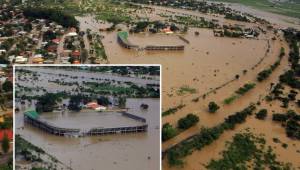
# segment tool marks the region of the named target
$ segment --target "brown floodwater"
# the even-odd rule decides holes
[[[231,95],[240,87],[246,83],[255,82],[257,73],[273,64],[278,58],[281,46],[286,49],[286,54],[288,54],[288,45],[282,41],[282,35],[277,37],[270,31],[265,34],[261,34],[258,39],[242,39],[218,37],[214,37],[212,30],[195,28],[190,28],[187,33],[183,35],[191,44],[186,44],[182,42],[185,46],[185,50],[180,52],[168,51],[160,51],[152,52],[128,50],[121,47],[117,42],[116,32],[99,32],[104,36],[103,43],[110,63],[158,63],[162,65],[163,110],[176,106],[182,103],[188,106],[168,116],[162,118],[163,123],[170,123],[176,127],[177,120],[185,116],[189,113],[197,114],[200,118],[200,122],[195,126],[181,133],[177,136],[162,144],[162,149],[165,149],[198,132],[201,127],[211,127],[223,121],[225,117],[248,106],[252,102],[256,102],[265,96],[270,88],[270,83],[276,83],[278,80],[278,76],[288,69],[288,62],[286,57],[282,60],[281,64],[266,81],[257,85],[255,89],[238,99],[229,106],[222,104],[223,100]],[[268,145],[274,146],[271,138],[275,136],[292,146],[285,150],[280,146],[276,146],[275,152],[278,156],[279,161],[292,162],[296,168],[298,165],[296,148],[300,146],[286,137],[283,128],[276,124],[272,123],[269,119],[265,122],[252,118],[247,122],[240,126],[235,130],[224,133],[218,140],[200,151],[196,151],[184,159],[186,163],[184,168],[170,168],[165,160],[163,162],[163,170],[176,170],[180,169],[191,170],[205,169],[204,164],[208,163],[212,158],[216,159],[220,157],[219,152],[223,151],[225,147],[225,141],[230,140],[234,134],[243,129],[249,127],[256,133],[265,133]],[[216,15],[207,15],[192,11],[162,7],[149,6],[155,10],[144,13],[140,12],[138,15],[143,16],[147,16],[152,20],[165,20],[157,14],[192,16],[203,17],[207,19],[216,19],[225,24],[235,24],[244,25],[247,27],[255,27],[259,26],[265,29],[265,26],[228,20]],[[160,44],[164,44],[181,41],[177,35],[154,35],[141,33],[139,34],[130,34],[129,39],[132,43],[137,42],[142,45],[154,42]],[[280,27],[292,26],[299,27],[297,19],[285,17],[277,18],[277,14],[264,13],[263,17],[272,18],[271,22],[276,24]],[[238,73],[241,77],[237,80],[211,94],[204,99],[200,98],[199,102],[191,102],[192,99],[220,85],[233,79]],[[209,114],[207,110],[207,106],[210,101],[216,101],[221,107],[219,111],[215,114]],[[194,88],[198,91],[194,94],[178,95],[177,90],[185,85]],[[200,36],[195,36],[195,31],[199,32]],[[253,69],[251,68],[258,63],[261,63]],[[247,70],[247,74],[243,74],[243,70]],[[281,111],[278,107],[273,110]],[[277,40],[270,40],[275,36]],[[268,52],[268,44],[271,45]],[[260,14],[253,10],[255,14]],[[87,22],[85,27],[89,27]],[[163,38],[156,38],[160,36]]]
[[[96,170],[100,167],[107,169],[116,170],[123,169],[127,170],[138,169],[152,170],[159,169],[160,156],[160,135],[159,131],[160,111],[159,100],[155,99],[127,99],[127,107],[131,108],[128,112],[139,115],[147,119],[147,122],[149,126],[148,131],[149,132],[136,134],[116,135],[98,136],[78,138],[70,138],[51,135],[29,125],[25,124],[23,129],[19,128],[23,121],[23,112],[16,113],[16,134],[19,134],[33,144],[44,149],[48,153],[54,156],[66,165],[70,166],[75,170],[80,170],[84,169],[89,170]],[[140,111],[139,106],[143,103],[149,104],[149,109],[146,111]],[[99,119],[99,115],[91,116],[86,117],[92,122],[94,122]],[[73,120],[82,123],[80,117],[69,115]],[[68,120],[64,123],[67,123],[71,120]],[[80,124],[79,127],[80,127],[85,126]],[[59,121],[63,123],[63,119]]]

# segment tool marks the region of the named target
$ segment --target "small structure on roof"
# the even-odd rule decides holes
[[[70,32],[65,36],[76,36],[79,35],[75,32]]]

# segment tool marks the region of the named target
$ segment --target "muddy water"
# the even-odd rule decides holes
[[[277,160],[287,163],[291,163],[295,168],[300,166],[299,158],[299,154],[297,151],[300,146],[298,142],[287,137],[285,133],[284,128],[279,124],[272,122],[271,118],[271,114],[267,118],[267,119],[263,121],[255,119],[254,117],[248,118],[246,122],[241,125],[238,125],[234,131],[227,131],[217,140],[208,146],[204,147],[201,151],[196,151],[184,159],[186,163],[184,168],[169,167],[166,160],[163,161],[163,170],[175,170],[182,169],[180,170],[186,169],[191,170],[206,169],[205,166],[207,164],[213,159],[220,159],[221,155],[220,154],[225,148],[226,141],[232,141],[232,137],[237,133],[241,132],[245,132],[245,129],[249,128],[251,132],[257,135],[263,134],[263,135],[267,142],[266,143],[267,146],[271,146],[274,150],[274,152],[277,156]],[[288,144],[288,148],[283,148],[280,143],[274,143],[272,138],[277,138],[283,143]],[[281,109],[276,107],[272,109],[281,110]]]
[[[274,35],[270,33],[260,36],[259,40],[226,38],[220,38],[214,37],[212,31],[207,29],[201,29],[191,28],[185,36],[191,43],[186,45],[186,50],[182,52],[155,52],[133,51],[125,49],[119,46],[116,41],[116,33],[112,32],[108,33],[102,32],[105,37],[103,41],[110,63],[160,63],[163,67],[163,108],[165,109],[183,103],[188,104],[185,108],[172,115],[163,118],[163,123],[168,122],[175,125],[178,119],[189,113],[194,113],[199,115],[201,121],[196,126],[189,129],[172,139],[164,143],[161,147],[166,148],[198,132],[201,127],[210,127],[222,122],[225,117],[244,108],[251,102],[256,102],[264,96],[268,91],[271,82],[277,82],[279,75],[288,68],[287,58],[283,60],[281,65],[272,75],[269,79],[256,87],[256,89],[242,97],[228,107],[221,104],[223,100],[244,84],[255,81],[257,73],[273,64],[278,57],[280,48],[282,46],[288,49],[287,45],[278,39],[274,41],[270,41],[270,52],[260,65],[253,70],[249,69],[258,62],[265,55],[267,48],[267,41],[271,39]],[[205,169],[202,163],[206,163],[212,158],[218,158],[218,153],[224,149],[225,141],[230,139],[236,131],[232,131],[225,134],[215,143],[207,147],[200,151],[195,152],[186,158],[186,165],[184,169],[188,170]],[[154,7],[157,13],[171,13],[175,14],[184,13],[188,15],[203,16],[209,19],[217,19],[223,23],[236,24],[240,24],[248,26],[255,26],[251,24],[225,20],[220,17],[211,15],[205,15],[189,11],[180,10],[161,7]],[[272,144],[269,136],[274,134],[284,138],[284,133],[272,124],[265,124],[257,123],[255,119],[247,122],[246,126],[252,127],[259,124],[255,131],[259,133],[261,131],[268,134],[268,144]],[[215,94],[211,95],[206,99],[196,103],[191,102],[192,99],[209,90],[232,79],[236,74],[240,74],[241,78]],[[184,84],[197,89],[197,94],[181,96],[176,95],[176,91]],[[290,156],[287,151],[282,152],[281,147],[274,151],[280,155],[280,160],[284,160],[287,156],[287,162],[296,162],[297,154],[294,150]],[[222,106],[216,115],[207,113],[207,104],[211,101],[215,101]],[[130,40],[136,40],[141,44],[147,44],[149,39],[142,34],[130,35]],[[167,42],[177,37],[166,36],[160,39],[158,43]],[[163,162],[163,169],[183,169],[181,168],[169,168],[166,162]],[[243,69],[248,71],[246,75],[242,75]],[[199,36],[194,35],[195,31],[201,32]],[[148,15],[155,20],[155,15]],[[269,128],[266,132],[261,128]]]
[[[137,63],[162,64],[163,88],[163,108],[166,109],[175,105],[182,100],[182,96],[176,96],[176,91],[182,86],[187,85],[198,90],[200,94],[209,90],[234,78],[235,74],[240,74],[246,69],[258,62],[264,55],[267,49],[267,40],[272,35],[261,35],[259,39],[242,39],[214,37],[212,30],[204,29],[190,28],[188,33],[183,36],[191,43],[187,44],[179,39],[177,35],[157,35],[133,34],[129,36],[129,40],[140,45],[153,44],[151,43],[162,44],[168,44],[172,43],[185,45],[185,51],[157,51],[153,52],[129,50],[122,47],[117,43],[117,37],[116,32],[99,32],[104,36],[103,43],[108,57],[109,63]],[[188,11],[159,7],[153,7],[155,10],[154,14],[162,13],[162,11],[170,11],[177,15],[177,13],[182,13],[190,15],[204,15],[192,11]],[[89,27],[95,31],[100,27],[93,23],[89,23],[90,18],[85,19],[81,17],[81,27],[85,28]],[[195,36],[195,31],[201,32],[199,36]],[[233,24],[237,22],[224,20]],[[253,24],[241,23],[247,25],[253,26]],[[215,18],[215,16],[208,15],[211,18]]]
[[[235,81],[227,86],[217,91],[216,94],[212,93],[204,99],[200,98],[199,102],[194,102],[190,101],[197,95],[191,96],[187,96],[184,101],[187,105],[186,107],[176,113],[176,114],[164,117],[163,122],[164,123],[168,122],[174,125],[176,125],[178,119],[185,116],[189,113],[194,113],[199,115],[200,119],[200,123],[195,127],[185,131],[178,136],[163,143],[162,147],[165,148],[174,144],[191,135],[197,133],[202,126],[207,127],[211,127],[223,121],[225,117],[236,112],[241,110],[246,107],[252,102],[255,103],[263,97],[269,92],[270,87],[270,83],[274,83],[278,82],[278,76],[284,72],[288,67],[288,62],[286,57],[281,61],[281,65],[277,68],[267,80],[263,82],[256,85],[255,89],[247,93],[243,96],[239,98],[230,105],[224,105],[223,100],[233,94],[235,90],[247,83],[255,81],[257,73],[266,68],[278,58],[279,51],[281,45],[286,48],[287,48],[286,44],[275,43],[276,50],[272,50],[271,54],[264,61],[261,65],[254,70],[249,71],[246,75],[241,76],[238,81]],[[209,101],[214,101],[220,105],[221,107],[216,114],[209,114],[207,109]]]
[[[72,167],[75,170],[98,170],[101,166],[101,169],[119,170],[120,169],[130,170],[134,169],[157,170],[159,169],[160,153],[159,149],[160,145],[159,123],[160,111],[159,100],[155,99],[127,99],[127,105],[130,109],[129,112],[146,118],[149,126],[148,132],[144,133],[123,135],[115,135],[99,136],[79,138],[69,138],[50,135],[38,129],[25,124],[23,130],[19,128],[18,124],[22,124],[23,120],[23,116],[22,112],[16,114],[16,125],[17,129],[16,133],[19,134],[32,143],[44,149],[48,153],[54,156],[65,164]],[[143,103],[149,104],[149,110],[140,110],[139,106]],[[94,116],[89,116],[84,119],[90,119],[91,122],[96,122]],[[79,121],[79,116],[71,114],[68,116]],[[94,115],[98,118],[99,115]],[[59,121],[63,124],[62,120]],[[47,115],[42,117],[47,117]]]
[[[227,81],[233,79],[236,74],[241,74],[244,69],[248,69],[250,65],[256,64],[264,54],[267,48],[267,41],[263,39],[259,40],[238,39],[226,38],[220,38],[214,37],[212,31],[207,29],[190,29],[188,33],[185,37],[190,41],[190,44],[186,44],[185,50],[177,52],[165,51],[150,52],[142,51],[135,51],[122,48],[116,41],[116,33],[106,33],[103,41],[110,63],[148,63],[152,64],[157,63],[162,64],[163,88],[163,108],[166,109],[174,105],[178,99],[175,95],[177,90],[183,85],[187,85],[198,90],[200,94]],[[133,39],[138,39],[141,44],[146,44],[148,40],[147,38],[142,39],[140,36],[134,37]],[[167,37],[159,40],[162,43],[170,41]],[[200,31],[200,36],[194,36],[195,31]],[[170,37],[170,39],[180,39],[176,36]]]

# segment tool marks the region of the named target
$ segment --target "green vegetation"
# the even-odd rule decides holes
[[[199,17],[199,18],[197,17],[185,16],[175,16],[175,19],[170,19],[170,21],[175,23],[187,26],[201,28],[214,28],[218,25],[214,23],[215,22],[205,20],[203,17]]]
[[[123,95],[127,97],[144,98],[148,97],[151,98],[158,98],[160,95],[159,89],[152,87],[147,86],[147,87],[142,86],[138,86],[132,83],[126,83],[129,85],[125,86],[121,85],[116,85],[109,82],[102,83],[90,82],[84,82],[84,86],[80,88],[82,92],[86,92],[94,94],[107,95],[112,95],[114,96],[119,95]]]
[[[186,85],[185,85],[181,87],[177,90],[177,94],[181,96],[181,95],[185,95],[187,93],[193,94],[197,92],[198,91],[194,88],[192,88]]]
[[[298,139],[299,141],[300,137],[300,122],[299,124],[300,119],[300,115],[295,112],[292,110],[288,110],[287,113],[283,114],[279,113],[273,114],[272,120],[275,121],[280,122],[285,128],[287,136],[291,138]]]
[[[11,157],[7,163],[2,165],[0,165],[0,169],[3,170],[13,170],[13,158]]]
[[[265,147],[266,142],[264,138],[260,137],[257,137],[250,133],[240,133],[233,136],[233,141],[227,144],[227,149],[221,153],[222,157],[218,160],[211,160],[206,167],[211,170],[230,169],[281,169],[287,170],[292,168],[290,164],[280,162],[276,160],[276,156],[271,147]]]
[[[75,17],[66,13],[56,9],[38,8],[25,8],[23,12],[24,16],[28,18],[39,19],[45,19],[57,22],[59,24],[65,27],[73,27],[78,28],[79,24],[79,23],[75,18]]]
[[[245,16],[233,13],[227,13],[226,15],[225,13],[225,18],[228,19],[240,21],[246,22],[250,22],[250,20]]]
[[[284,35],[286,40],[289,44],[291,49],[289,53],[289,61],[291,64],[291,69],[287,71],[279,77],[281,83],[285,84],[293,88],[300,89],[300,82],[298,78],[300,75],[300,71],[299,58],[300,58],[299,53],[299,48],[298,43],[300,40],[300,32],[294,30],[288,29],[284,31]]]
[[[245,84],[242,88],[241,86],[235,93],[240,94],[238,95],[243,95],[255,87],[257,85],[254,83],[249,83]]]
[[[210,102],[208,106],[208,109],[210,113],[215,113],[220,107],[214,102]]]
[[[11,81],[5,81],[2,85],[2,89],[6,92],[13,91],[13,85]]]
[[[248,107],[241,111],[229,116],[225,118],[224,122],[218,125],[211,128],[202,128],[200,132],[199,133],[188,138],[175,145],[166,151],[168,162],[170,166],[183,166],[183,162],[182,159],[188,155],[190,155],[195,149],[200,150],[204,147],[210,144],[214,141],[218,139],[222,133],[226,130],[234,129],[236,125],[242,123],[246,121],[247,116],[251,115],[254,110],[255,110],[255,106],[253,105],[248,106]]]
[[[97,1],[91,0],[81,0],[79,4],[80,11],[84,13],[92,13],[96,15],[96,19],[109,22],[114,24],[112,25],[116,25],[120,23],[127,23],[129,24],[133,19],[131,16],[130,11],[135,9],[136,7],[133,5],[129,5],[125,3],[120,3],[116,1],[110,1],[112,0],[107,1],[101,0]]]
[[[267,114],[267,109],[260,109],[262,110],[258,110],[260,111],[256,113],[255,116],[257,119],[264,120],[266,118]]]
[[[168,123],[167,123],[163,125],[162,130],[162,141],[165,141],[174,137],[178,134],[176,129],[174,128],[173,127],[173,126]]]
[[[229,97],[225,99],[224,99],[223,103],[224,101],[224,104],[230,104],[239,97],[237,95],[233,95]]]
[[[54,109],[57,103],[58,97],[58,96],[52,93],[47,93],[41,96],[37,99],[36,107],[36,111],[40,113],[45,112],[52,112]]]
[[[0,125],[0,129],[9,129],[13,127],[13,118],[11,117],[5,117],[4,120],[4,122],[1,122]]]
[[[271,69],[268,69],[264,70],[258,73],[257,78],[258,81],[260,82],[266,79],[271,75],[272,71]]]
[[[41,161],[41,159],[34,155],[32,152],[33,151],[37,153],[43,154],[46,152],[40,148],[33,145],[24,139],[19,135],[16,135],[15,138],[15,142],[16,144],[15,149],[16,154],[20,154],[24,156],[25,160],[29,160],[34,162],[37,161]]]
[[[193,126],[199,122],[199,117],[196,115],[191,113],[189,114],[185,117],[178,120],[178,128],[184,130],[185,130]]]
[[[125,108],[126,106],[126,98],[124,97],[119,97],[118,100],[118,106],[121,108]],[[146,109],[148,109],[149,106],[146,104],[141,104],[141,108]]]
[[[269,77],[272,73],[280,64],[282,58],[285,54],[285,50],[282,46],[281,48],[278,60],[273,64],[270,67],[270,68],[264,70],[258,73],[257,77],[257,81],[261,82]]]
[[[163,112],[162,111],[162,116],[165,116],[176,113],[176,112],[186,106],[184,104],[180,104],[180,105],[170,108],[167,110]]]
[[[284,15],[293,17],[300,18],[300,5],[299,1],[295,0],[289,1],[277,1],[274,3],[268,0],[215,0],[213,1],[218,1],[234,3],[239,3],[248,6],[256,8],[261,10],[270,12]]]
[[[82,96],[80,95],[73,95],[75,96],[71,96],[69,101],[68,108],[70,110],[75,111],[77,112],[81,110],[81,108],[80,104],[82,100]]]

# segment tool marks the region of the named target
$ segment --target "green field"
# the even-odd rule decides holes
[[[293,17],[300,18],[300,1],[298,0],[290,0],[286,2],[281,2],[273,3],[269,0],[210,0],[212,1],[216,1],[234,3],[239,3],[248,6],[256,8],[261,10],[270,12],[284,15]]]

